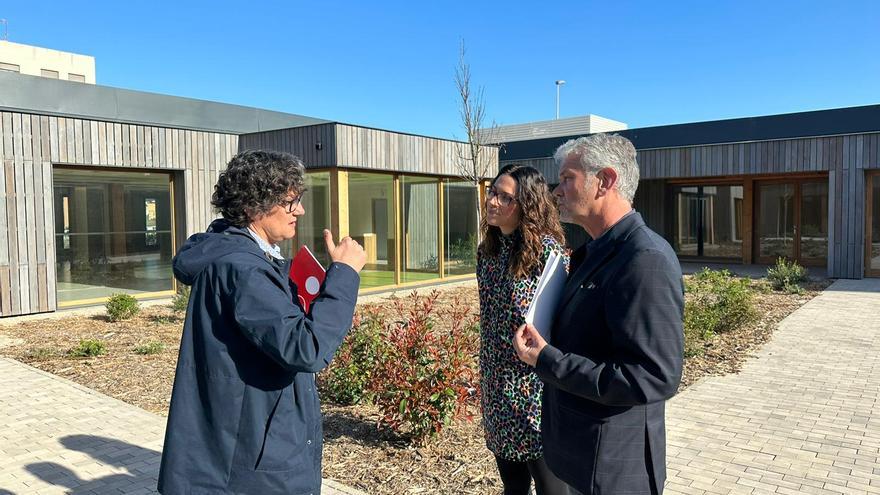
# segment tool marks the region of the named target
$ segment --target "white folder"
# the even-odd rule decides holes
[[[566,267],[562,256],[552,251],[547,260],[539,281],[535,294],[525,316],[525,321],[535,327],[545,340],[549,342],[552,325],[567,277]]]

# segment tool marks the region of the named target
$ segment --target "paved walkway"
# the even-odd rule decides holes
[[[91,390],[69,381],[6,358],[0,358],[0,495],[53,494],[99,495],[146,494],[155,493],[165,424],[165,418]],[[355,495],[361,493],[327,480],[321,493],[328,495]]]
[[[704,379],[670,401],[667,414],[669,478],[665,494],[880,494],[880,280],[874,279],[839,281],[784,320],[772,339],[738,374]]]

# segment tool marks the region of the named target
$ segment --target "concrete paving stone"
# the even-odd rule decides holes
[[[838,495],[838,492],[831,491],[824,488],[819,488],[812,486],[805,485],[800,488],[801,492],[805,494],[814,495]]]
[[[803,486],[810,486],[820,488],[822,488],[827,481],[828,483],[828,478],[820,480],[816,479],[812,479],[805,476],[793,475],[783,475],[783,480],[791,482],[800,484]]]
[[[723,495],[727,495],[731,493],[731,490],[728,488],[724,488],[708,483],[700,481],[694,481],[690,486],[690,488],[703,490],[703,492],[711,494]]]
[[[753,473],[747,472],[743,466],[731,465],[723,470],[722,473],[731,476],[736,477],[738,481],[744,478],[757,481],[760,480],[760,475]]]
[[[712,484],[717,487],[730,490],[731,493],[736,493],[739,486],[736,479],[729,481],[721,479],[716,479]]]
[[[839,473],[831,472],[833,473],[829,473],[829,479],[832,482],[840,482],[841,484],[845,484],[848,482],[856,482],[864,484],[869,484],[872,477],[863,475],[857,472],[852,472],[846,475]]]
[[[154,494],[165,424],[164,418],[103,395],[64,379],[8,359],[0,358],[0,376],[4,377],[0,393],[0,487],[17,495],[45,493],[60,494],[74,489],[78,495],[104,495],[130,493]],[[361,493],[337,483],[323,490],[327,495],[348,495]]]
[[[862,490],[867,493],[876,494],[880,493],[880,487],[872,486],[868,484],[860,483],[852,481],[847,481],[846,486],[847,488],[851,488],[859,490]]]
[[[867,493],[865,491],[852,488],[840,485],[829,483],[824,486],[824,489],[831,491],[838,494],[849,495],[864,495]]]
[[[704,491],[698,488],[693,488],[689,486],[678,483],[672,482],[668,482],[665,488],[664,494],[699,495],[703,495]]]

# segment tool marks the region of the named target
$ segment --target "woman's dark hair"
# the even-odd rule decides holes
[[[510,176],[517,184],[515,199],[520,208],[520,220],[517,230],[508,268],[512,276],[519,278],[528,277],[540,263],[543,252],[542,238],[549,235],[560,243],[564,243],[564,235],[559,219],[559,214],[554,200],[545,179],[538,170],[530,166],[513,164],[503,167],[493,181],[504,175]],[[502,232],[499,227],[488,225],[485,213],[481,220],[481,231],[484,238],[479,248],[482,254],[488,256],[498,256]],[[480,207],[485,209],[485,204]]]
[[[267,213],[274,207],[282,203],[292,191],[296,194],[300,194],[305,190],[304,183],[305,172],[303,162],[297,157],[289,153],[258,150],[248,150],[236,154],[229,162],[226,170],[220,175],[214,190],[211,203],[227,221],[238,227],[244,227],[250,224],[258,215]]]

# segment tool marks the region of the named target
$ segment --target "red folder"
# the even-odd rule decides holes
[[[304,312],[308,313],[310,304],[315,297],[320,293],[320,289],[325,278],[326,273],[324,268],[316,258],[307,246],[303,245],[292,260],[289,276],[297,287],[299,302],[303,308]]]

